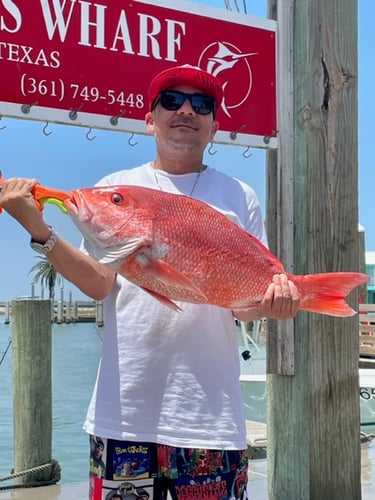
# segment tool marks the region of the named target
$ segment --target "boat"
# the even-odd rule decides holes
[[[267,419],[266,367],[266,349],[264,335],[262,331],[262,321],[254,322],[250,331],[247,323],[241,322],[237,324],[238,341],[240,360],[240,378],[247,420],[257,422],[266,423]],[[360,427],[373,426],[375,430],[375,368],[359,368]]]

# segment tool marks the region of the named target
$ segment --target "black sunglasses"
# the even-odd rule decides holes
[[[214,98],[205,94],[197,93],[187,93],[175,90],[166,90],[161,92],[154,102],[151,110],[154,110],[159,102],[163,108],[170,111],[174,111],[180,109],[186,100],[188,99],[195,113],[203,115],[207,115],[212,112],[215,115],[216,108]]]

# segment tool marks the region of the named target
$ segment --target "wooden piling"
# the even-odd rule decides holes
[[[51,300],[23,299],[12,301],[12,318],[13,390],[14,428],[14,472],[17,473],[52,462],[52,394],[51,371]],[[44,482],[50,480],[51,470],[48,468],[21,476],[15,479],[16,484],[24,484]]]
[[[358,82],[357,39],[357,1],[349,0],[268,0],[269,9],[278,20],[278,63],[280,84],[278,90],[280,145],[276,166],[273,153],[269,182],[276,181],[269,193],[274,198],[268,200],[267,226],[271,249],[275,249],[289,270],[292,256],[293,272],[297,274],[337,271],[358,271],[358,143],[357,88]],[[285,324],[270,334],[268,346],[277,347],[268,353],[275,356],[267,362],[269,375],[267,385],[268,413],[268,483],[270,500],[361,500],[360,467],[360,419],[358,391],[359,382],[358,365],[358,318],[335,318],[300,311],[294,321],[294,331]],[[358,310],[358,294],[356,290],[348,300]],[[289,89],[285,88],[291,70],[293,76]]]
[[[10,303],[8,300],[5,305],[5,318],[4,322],[5,324],[9,324],[10,322],[11,312],[10,307]]]
[[[100,327],[101,327],[104,325],[103,308],[103,302],[101,301],[97,301],[96,304],[96,325]]]
[[[62,301],[60,299],[57,303],[57,315],[56,322],[57,324],[61,324],[63,321],[64,317],[64,313],[63,308],[64,310],[64,305]]]

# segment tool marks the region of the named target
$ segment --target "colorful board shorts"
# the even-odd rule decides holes
[[[248,462],[247,451],[178,448],[153,443],[122,441],[90,436],[90,485],[89,500],[243,500],[247,500]]]

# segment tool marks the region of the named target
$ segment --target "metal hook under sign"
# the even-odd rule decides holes
[[[134,137],[134,133],[132,133],[128,140],[128,144],[132,147],[136,146],[139,143],[135,141],[133,142],[131,142]]]
[[[208,153],[211,155],[215,155],[217,153],[217,149],[216,151],[213,151],[213,143],[211,143],[210,148],[209,146]]]
[[[246,158],[250,158],[252,155],[250,146],[249,145],[243,153],[243,157]]]
[[[89,137],[89,135],[91,134],[92,130],[92,129],[91,126],[86,134],[86,136],[87,140],[92,141],[97,137],[95,136],[93,136]]]
[[[45,126],[43,127],[43,131],[44,135],[48,136],[52,134],[52,131],[48,131],[47,133],[47,127],[48,129],[49,122],[46,122]]]
[[[0,126],[0,130],[4,130],[7,126],[6,125],[1,127]],[[3,118],[0,114],[0,120]],[[1,175],[1,171],[0,173]]]

